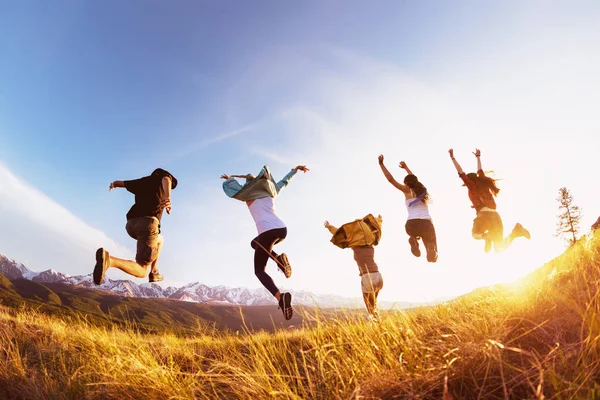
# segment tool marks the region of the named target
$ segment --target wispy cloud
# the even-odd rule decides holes
[[[183,158],[208,147],[219,142],[227,140],[241,135],[249,132],[253,130],[256,124],[250,124],[241,128],[230,131],[217,134],[213,136],[208,137],[196,142],[186,145],[183,150],[175,154],[172,158],[177,159]]]
[[[293,162],[289,156],[282,154],[277,153],[277,150],[263,147],[251,147],[248,151],[252,154],[261,157],[267,161],[273,162],[286,165],[290,164],[290,166]]]
[[[95,250],[102,246],[123,254],[132,254],[132,250],[114,241],[103,232],[90,226],[65,208],[18,177],[5,166],[0,163],[0,226],[0,251],[8,256],[27,263],[29,267],[38,270],[54,267],[65,273],[80,274],[91,272]]]

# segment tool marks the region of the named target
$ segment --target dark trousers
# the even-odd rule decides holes
[[[254,259],[254,264],[255,274],[266,289],[274,295],[279,291],[273,280],[266,272],[266,266],[269,258],[273,258],[275,261],[278,256],[273,250],[273,246],[286,238],[287,234],[287,228],[279,228],[266,231],[262,233],[251,241],[251,247],[255,250]]]
[[[431,263],[437,260],[437,242],[435,229],[431,220],[427,219],[411,219],[406,222],[405,229],[409,236],[417,239],[421,238],[425,246],[428,255],[428,259]]]

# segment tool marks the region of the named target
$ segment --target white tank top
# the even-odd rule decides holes
[[[427,219],[431,220],[432,219],[429,213],[428,205],[422,201],[417,202],[411,206],[409,204],[416,200],[416,196],[415,198],[405,200],[405,204],[408,211],[408,220],[415,219]],[[415,195],[411,189],[411,194]]]
[[[255,222],[259,236],[263,232],[274,229],[282,228],[286,227],[285,223],[279,218],[277,216],[275,212],[274,198],[270,197],[255,199],[248,207],[251,214]]]

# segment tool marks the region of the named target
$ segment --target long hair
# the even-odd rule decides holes
[[[496,184],[496,180],[490,177],[484,175],[480,176],[476,173],[470,173],[466,176],[475,183],[477,190],[485,191],[486,190],[490,192],[493,196],[497,196],[500,190]]]
[[[426,193],[422,200],[425,204],[429,203],[430,199],[429,194],[426,188],[418,179],[415,175],[409,174],[404,178],[404,182],[409,188],[413,190],[418,198],[421,194]]]

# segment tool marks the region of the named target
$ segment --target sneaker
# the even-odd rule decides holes
[[[278,256],[276,261],[279,269],[283,272],[286,278],[290,278],[292,274],[292,270],[287,256],[284,252]]]
[[[109,266],[110,255],[107,251],[102,248],[99,248],[96,253],[96,264],[93,273],[93,280],[96,285],[101,285],[104,281],[104,277],[105,273]]]
[[[414,237],[410,237],[408,241],[411,247],[411,251],[414,256],[416,257],[420,257],[421,253],[419,247],[418,239],[417,239]]]
[[[532,238],[531,237],[529,231],[524,228],[520,223],[517,223],[513,229],[512,234],[515,237],[524,237],[528,239]]]
[[[292,298],[291,293],[288,292],[280,294],[279,307],[282,311],[285,319],[288,320],[292,319],[293,313],[293,309],[291,304],[291,300]]]
[[[426,246],[427,257],[427,261],[431,263],[435,263],[436,262],[438,258],[438,254],[435,248],[432,244],[430,244]]]
[[[368,317],[369,322],[374,325],[379,325],[381,322],[380,317],[378,313],[374,314],[369,314]]]
[[[148,276],[149,280],[150,283],[159,282],[164,280],[163,276],[159,273],[158,272],[154,273],[150,272]]]

